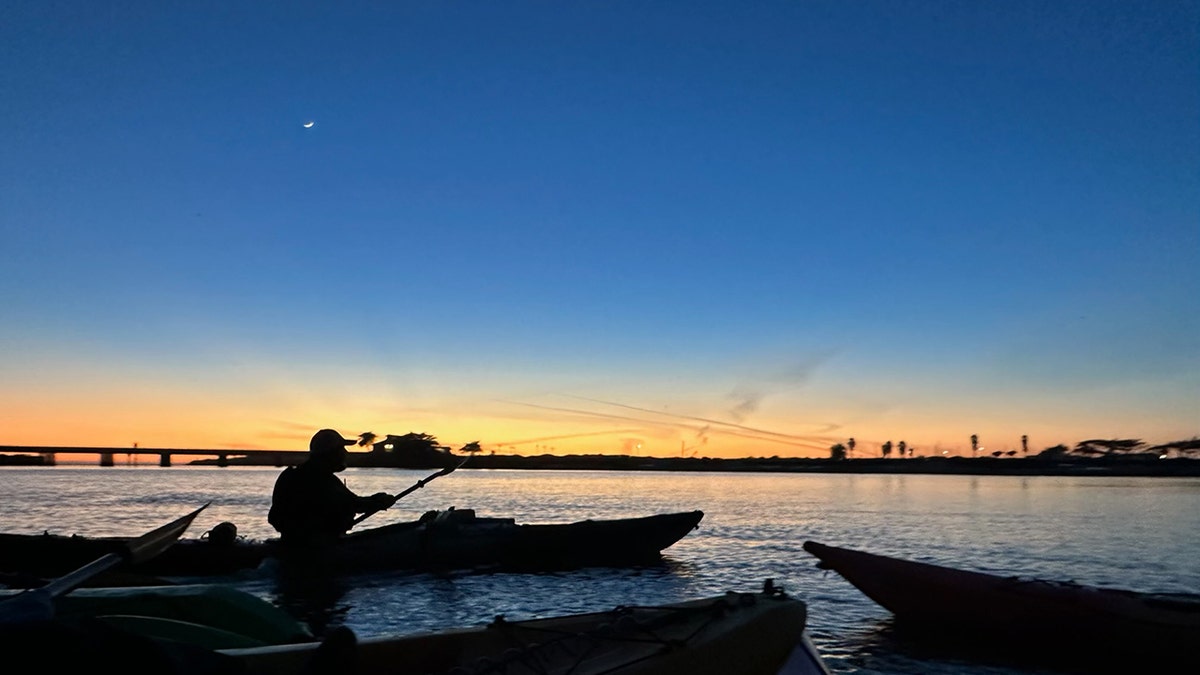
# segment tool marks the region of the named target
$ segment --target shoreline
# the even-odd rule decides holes
[[[900,459],[860,458],[839,460],[808,458],[664,458],[621,455],[448,455],[407,462],[395,457],[380,457],[371,453],[351,453],[349,466],[358,468],[439,469],[467,458],[461,469],[645,471],[889,474],[1073,476],[1200,477],[1200,459],[1186,458],[1161,459],[1155,456],[1140,455],[1093,458],[1056,457],[1027,457],[1015,458],[917,457]],[[261,466],[282,467],[302,461],[306,452],[288,452],[242,456],[228,450],[229,457],[191,460],[178,466]],[[10,446],[0,456],[0,466],[54,467],[36,448],[20,448],[20,454],[9,454]],[[187,450],[175,450],[178,455],[187,455]],[[54,452],[51,447],[41,452]],[[153,466],[148,463],[133,466]]]

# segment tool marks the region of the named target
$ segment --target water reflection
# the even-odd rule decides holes
[[[841,645],[852,644],[856,647],[849,651],[838,645],[822,648],[822,655],[835,672],[880,673],[967,673],[992,675],[1078,675],[1108,672],[1103,666],[1095,663],[1084,665],[1055,662],[1051,660],[1036,661],[1018,658],[1012,651],[997,647],[994,641],[969,639],[970,629],[951,635],[941,635],[906,627],[891,617],[859,624],[850,634],[841,636]]]
[[[352,606],[345,600],[351,585],[348,578],[307,567],[280,565],[274,569],[275,583],[270,600],[306,626],[316,638],[323,638],[334,628],[345,625]]]

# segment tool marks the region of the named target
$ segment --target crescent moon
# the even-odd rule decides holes
[[[308,121],[303,124],[304,129],[305,128],[311,128],[315,125],[315,121]]]

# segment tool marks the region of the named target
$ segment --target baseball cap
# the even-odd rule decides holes
[[[342,449],[346,446],[354,445],[357,441],[344,438],[336,430],[328,429],[322,429],[315,433],[310,441],[310,452],[315,453],[328,452]]]

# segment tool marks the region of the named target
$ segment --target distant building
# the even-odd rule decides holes
[[[355,466],[382,466],[398,468],[443,468],[450,465],[452,456],[448,447],[439,445],[436,438],[427,434],[411,432],[403,435],[388,434],[382,439],[373,443],[371,451],[365,454],[351,455],[350,463]]]

